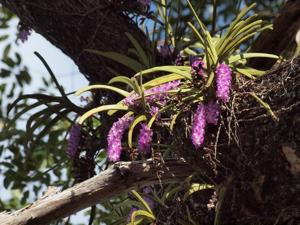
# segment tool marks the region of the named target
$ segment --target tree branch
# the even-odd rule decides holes
[[[159,182],[168,183],[180,182],[182,181],[193,172],[192,167],[182,159],[180,160],[168,160],[164,165],[164,172],[160,180],[157,176],[158,170],[152,160],[149,160],[145,162],[118,162],[103,172],[92,178],[76,185],[66,190],[43,197],[32,204],[11,214],[5,213],[0,214],[0,220],[2,225],[44,225],[50,223],[51,221],[61,219],[100,202],[123,193],[131,190],[139,186],[143,186],[161,183]]]
[[[285,51],[292,49],[296,46],[295,37],[296,33],[300,28],[300,1],[292,1],[290,0],[283,6],[278,16],[275,20],[273,24],[273,30],[268,30],[262,33],[251,47],[251,52],[257,52],[270,53],[280,55]],[[251,60],[251,66],[260,69],[270,69],[277,60],[265,58],[258,58]]]
[[[18,16],[25,25],[30,27],[43,36],[67,55],[74,60],[82,73],[86,76],[88,80],[94,83],[99,82],[106,82],[112,77],[112,73],[108,71],[107,67],[111,68],[115,71],[125,75],[130,72],[126,67],[112,61],[96,55],[84,52],[85,49],[94,49],[104,51],[115,51],[122,54],[127,54],[128,49],[132,46],[130,42],[124,33],[126,32],[133,33],[136,39],[142,43],[146,43],[146,37],[142,31],[126,16],[122,12],[119,8],[114,7],[110,1],[105,1],[87,0],[83,1],[65,0],[47,0],[43,1],[27,0],[0,0],[2,4]]]

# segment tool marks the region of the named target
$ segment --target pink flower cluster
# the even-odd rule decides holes
[[[152,0],[139,0],[137,1],[145,7],[150,5],[151,1]]]
[[[161,102],[159,103],[164,104],[168,94],[164,92],[166,92],[174,89],[180,85],[180,80],[176,80],[163,84],[159,85],[149,89],[144,92],[146,96],[146,100],[149,104],[154,103]],[[123,100],[123,103],[127,106],[132,107],[136,106],[140,103],[138,94],[135,93],[127,97]]]
[[[151,152],[151,147],[153,132],[148,126],[147,123],[142,123],[138,139],[138,149],[142,152],[146,154]]]
[[[192,72],[191,70],[192,76],[193,74],[196,78],[200,78],[204,76],[204,62],[202,60],[198,59],[197,59],[193,61],[192,64]]]
[[[122,137],[126,129],[128,129],[134,118],[127,115],[124,116],[118,119],[113,125],[110,130],[107,138],[108,148],[108,157],[110,161],[114,162],[119,161],[121,155],[122,147],[121,143]]]
[[[209,124],[217,125],[220,112],[219,107],[217,103],[212,101],[207,104],[208,105],[200,104],[199,104],[194,115],[194,117],[192,127],[192,131],[191,136],[192,142],[196,149],[200,148],[204,142],[206,125]]]
[[[75,159],[77,155],[78,151],[78,147],[81,139],[81,126],[78,124],[73,124],[71,128],[69,134],[69,136],[67,142],[67,156],[71,159]]]
[[[231,77],[232,72],[228,65],[225,64],[225,63],[221,63],[216,70],[216,83],[217,87],[216,94],[217,98],[218,98],[224,102],[228,102],[230,97],[230,90],[231,86],[232,76]]]

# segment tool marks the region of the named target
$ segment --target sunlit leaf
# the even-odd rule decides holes
[[[125,96],[123,97],[127,97],[130,93],[119,88],[107,85],[91,85],[86,87],[85,87],[79,90],[75,93],[75,96],[78,96],[85,92],[98,89],[108,90],[113,91],[119,94]]]
[[[90,110],[85,113],[80,117],[79,124],[81,124],[88,118],[93,115],[104,111],[113,110],[119,110],[126,111],[130,109],[127,106],[123,105],[113,104],[115,105],[106,105],[100,106]]]

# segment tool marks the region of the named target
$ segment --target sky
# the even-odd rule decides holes
[[[18,45],[13,43],[12,52],[16,51],[22,56],[23,64],[27,66],[32,77],[32,83],[24,88],[24,94],[28,94],[37,93],[39,88],[44,87],[42,80],[43,77],[50,79],[50,77],[44,66],[38,58],[34,55],[34,51],[39,52],[44,58],[56,76],[59,83],[62,84],[65,89],[66,93],[78,90],[79,89],[88,85],[88,82],[85,78],[79,71],[77,67],[72,60],[59,49],[54,46],[42,36],[34,32],[32,32],[25,44],[18,40]],[[18,23],[18,19],[12,19],[9,30],[3,31],[0,30],[0,35],[4,33],[9,33],[10,36],[8,40],[4,42],[0,42],[0,52],[2,52],[8,42],[14,43],[16,36],[16,28]],[[3,188],[3,177],[0,173],[0,198],[4,200],[9,199],[10,193]],[[71,217],[71,221],[75,221],[78,223],[84,223],[88,219],[83,217],[84,212],[80,212],[75,216]],[[70,96],[70,99],[77,104],[79,101],[78,97]],[[0,60],[0,70],[4,65]],[[57,90],[49,90],[49,92],[55,93]],[[0,77],[0,83],[3,82]]]

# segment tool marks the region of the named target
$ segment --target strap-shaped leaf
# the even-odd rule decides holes
[[[85,87],[79,90],[75,93],[75,96],[78,96],[85,92],[97,89],[101,89],[113,91],[125,97],[127,97],[130,93],[119,88],[107,85],[91,85],[86,87]]]
[[[128,77],[124,76],[119,76],[112,78],[108,83],[108,84],[119,83],[123,83],[131,87],[132,89],[133,90],[138,93],[138,89],[137,89],[135,81],[134,83],[133,80]]]
[[[102,56],[117,62],[127,67],[136,72],[138,72],[146,68],[145,67],[139,62],[138,61],[127,56],[116,52],[105,52],[97,50],[90,49],[86,49],[85,51]]]
[[[125,33],[125,34],[133,45],[136,50],[138,54],[139,58],[143,64],[147,67],[150,67],[148,58],[146,53],[138,42],[130,33],[126,32]]]
[[[208,189],[213,189],[214,187],[214,185],[206,184],[196,183],[192,183],[189,189],[185,194],[183,198],[183,202],[184,201],[191,195],[196,192]]]
[[[178,74],[170,74],[168,75],[162,76],[151,80],[145,83],[144,83],[143,87],[146,89],[152,88],[152,87],[156,86],[169,82],[182,79],[186,77],[183,76]]]
[[[244,8],[232,22],[228,29],[227,30],[224,36],[220,40],[217,46],[217,48],[221,48],[219,47],[222,46],[224,41],[228,39],[228,36],[232,33],[234,29],[236,29],[237,24],[238,24],[243,17],[251,10],[256,6],[256,3],[254,3],[248,7]]]
[[[136,199],[142,203],[144,208],[152,215],[153,215],[153,213],[151,209],[145,200],[141,197],[139,193],[134,190],[131,191],[133,195],[134,195]],[[155,220],[155,217],[154,218]]]
[[[67,110],[64,110],[58,113],[56,117],[53,118],[50,122],[46,124],[44,128],[40,131],[34,139],[32,143],[33,145],[41,140],[41,138],[42,138],[49,133],[48,131],[59,121],[65,117],[69,112],[70,114],[70,110],[66,109]]]
[[[246,69],[239,68],[235,68],[236,71],[245,76],[251,79],[255,80],[256,78]]]
[[[44,94],[29,94],[25,95],[22,95],[15,100],[12,104],[10,104],[7,110],[7,114],[17,105],[19,101],[26,99],[35,99],[39,101],[45,103],[43,104],[50,102],[64,102],[64,99],[63,101],[62,97],[53,96],[49,96]]]
[[[106,105],[100,106],[90,110],[85,113],[80,117],[79,124],[82,124],[86,119],[95,114],[98,113],[105,111],[114,110],[119,110],[126,111],[130,109],[127,106],[123,105],[113,104],[115,105]]]
[[[144,75],[159,72],[167,72],[181,75],[185,78],[187,79],[191,79],[190,68],[191,67],[184,66],[186,67],[172,66],[160,66],[158,67],[153,67],[153,68],[142,71],[139,73],[135,74],[135,76]]]
[[[150,219],[152,221],[156,220],[155,219],[155,217],[153,216],[154,215],[144,210],[137,210],[133,212],[131,216],[131,221],[130,225],[136,225],[142,222],[143,220],[144,219],[140,219],[136,221],[136,217],[138,216],[142,216],[142,217]]]
[[[128,134],[128,144],[129,148],[132,148],[132,139],[134,128],[140,123],[144,121],[147,121],[147,119],[145,115],[141,115],[139,116],[134,120],[129,129]]]
[[[174,126],[178,117],[182,111],[183,110],[179,110],[179,111],[175,113],[172,117],[170,124],[170,126],[169,126],[171,131],[173,131]]]
[[[266,72],[267,71],[259,70],[249,67],[245,67],[241,68],[236,67],[235,69],[239,72],[244,73],[250,74],[250,75],[255,77],[259,77],[265,74]]]
[[[256,99],[267,111],[274,121],[278,122],[279,120],[279,119],[272,110],[269,104],[265,102],[258,96],[253,92],[251,92],[250,95]]]
[[[13,118],[14,119],[9,120],[7,124],[5,125],[8,127],[12,126],[12,124],[14,124],[17,119],[24,114],[32,109],[40,106],[44,104],[43,102],[38,102],[40,101],[34,103],[34,104],[26,106],[26,107],[17,113],[15,115]]]
[[[56,104],[58,105],[47,106],[49,107],[43,109],[36,113],[30,116],[28,120],[27,121],[26,126],[26,130],[28,134],[32,134],[33,133],[32,130],[33,130],[31,125],[35,120],[36,122],[34,129],[35,129],[42,124],[45,120],[46,119],[53,114],[60,111],[64,106],[60,104]]]
[[[277,55],[265,53],[244,53],[242,54],[236,55],[229,57],[228,62],[230,64],[234,63],[242,59],[255,58],[269,58],[278,59],[279,57]]]

